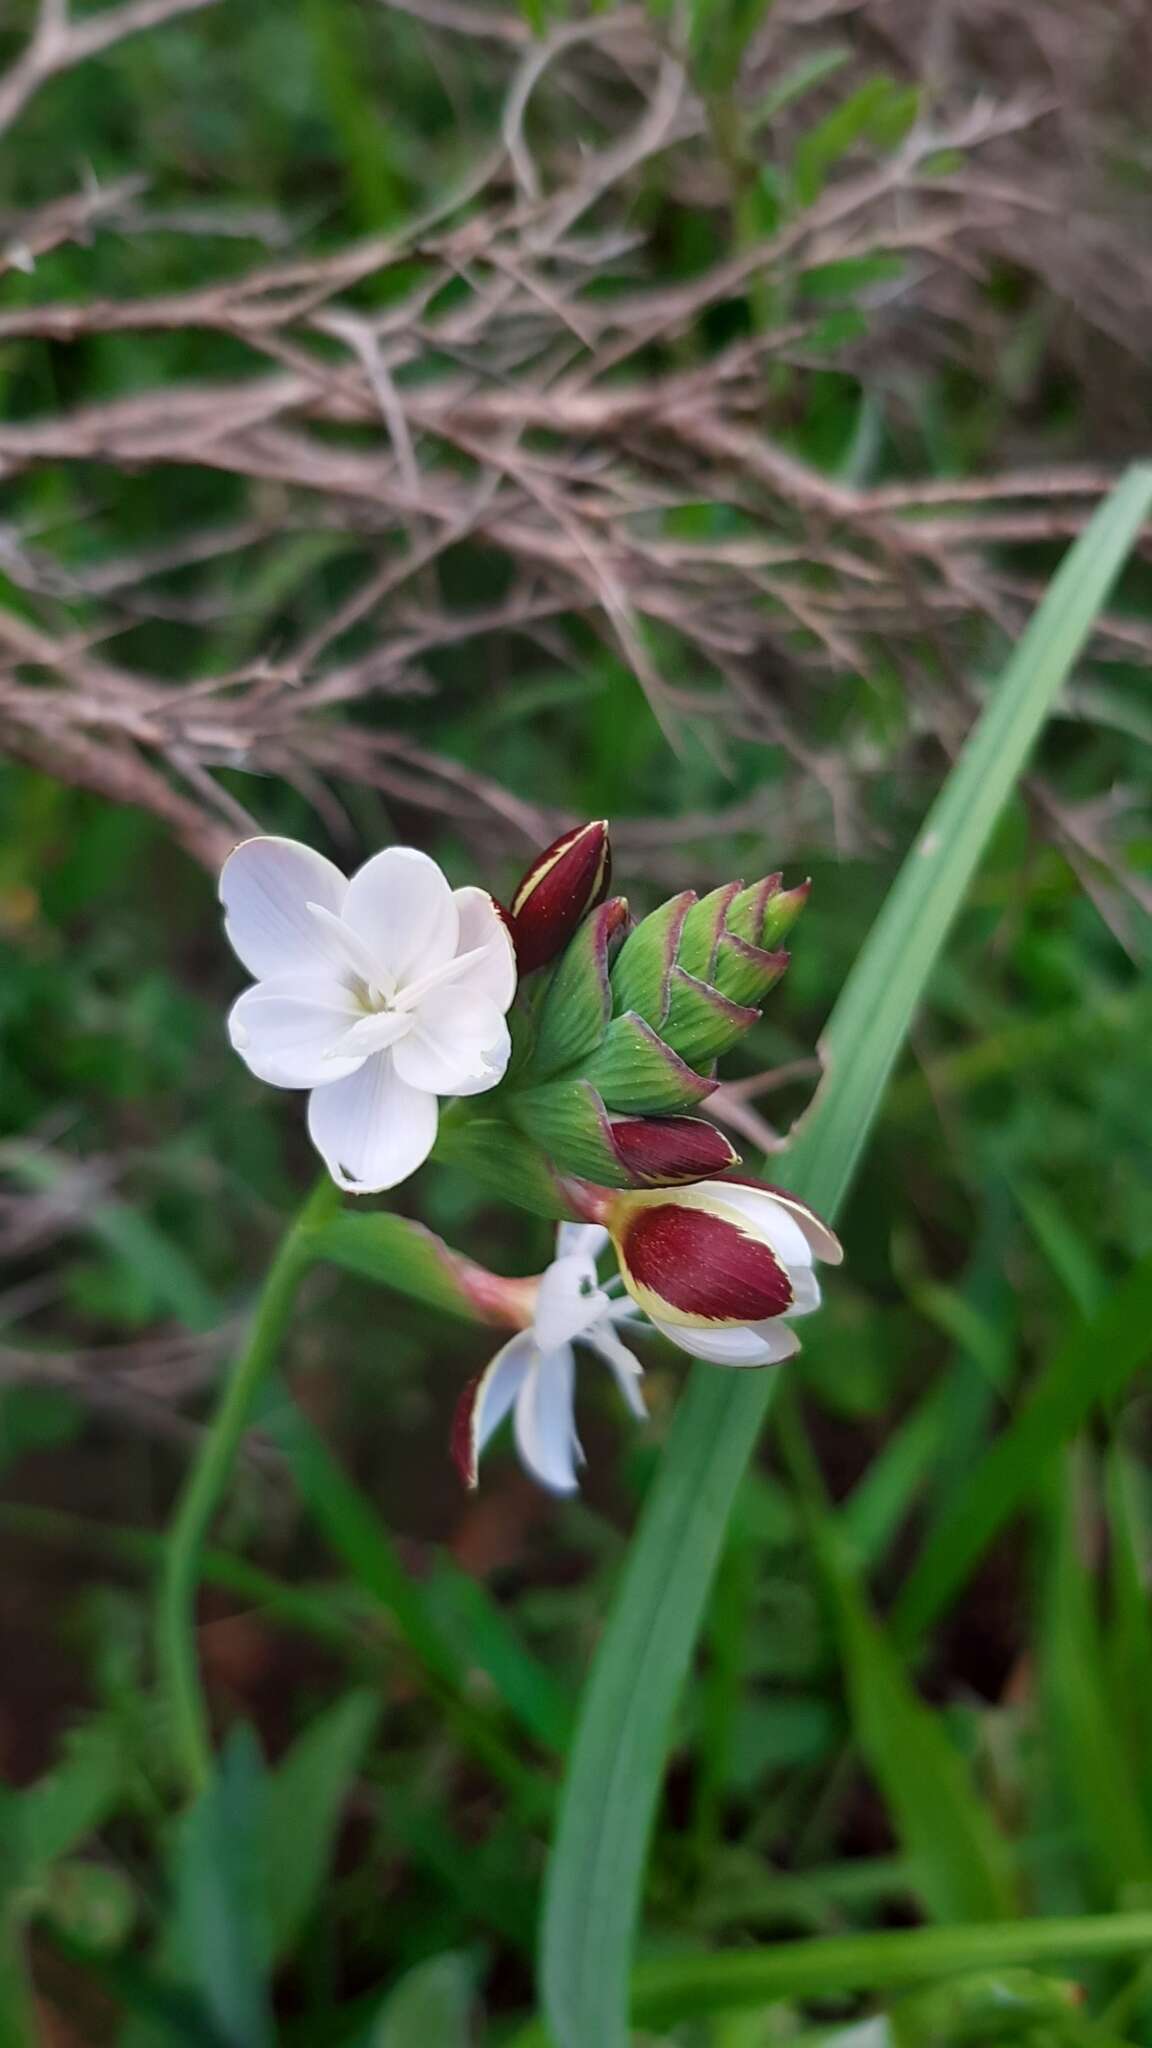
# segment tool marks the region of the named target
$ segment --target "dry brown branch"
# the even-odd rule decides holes
[[[66,0],[41,0],[35,30],[20,56],[0,81],[0,134],[10,127],[34,96],[50,79],[89,60],[129,37],[215,4],[218,0],[124,0],[122,4],[71,22]]]
[[[520,15],[498,11],[486,4],[471,4],[471,0],[381,0],[382,5],[412,16],[437,30],[441,29],[484,40],[490,40],[521,50],[532,40],[532,32],[527,21]]]
[[[20,596],[0,617],[0,736],[18,757],[157,814],[193,856],[212,865],[250,818],[217,779],[223,766],[289,779],[341,831],[341,787],[356,782],[518,850],[567,820],[381,725],[380,700],[442,691],[442,655],[468,641],[513,677],[528,662],[584,671],[591,646],[635,673],[669,736],[722,751],[727,733],[771,746],[787,766],[771,792],[673,822],[622,821],[619,838],[634,863],[660,876],[679,847],[760,833],[779,846],[868,845],[867,780],[891,764],[883,748],[813,743],[823,694],[882,661],[904,679],[914,744],[929,731],[950,750],[969,713],[971,668],[1019,627],[1040,580],[1003,551],[1070,536],[1115,476],[1110,465],[1039,461],[991,476],[850,481],[796,455],[779,393],[823,372],[804,274],[894,251],[910,264],[897,290],[869,300],[869,350],[903,361],[913,312],[952,331],[987,311],[972,278],[1015,227],[1046,228],[1026,159],[1052,103],[1034,90],[944,103],[887,158],[850,158],[814,202],[751,246],[728,235],[732,180],[670,32],[638,7],[568,21],[538,40],[517,15],[439,0],[390,0],[436,33],[480,37],[508,78],[500,129],[459,184],[406,229],[314,255],[305,248],[188,292],[9,305],[0,315],[0,340],[54,349],[90,336],[197,331],[227,340],[229,371],[0,423],[0,465],[14,508],[0,534],[0,560]],[[83,465],[96,477],[201,469],[238,479],[244,504],[228,522],[66,568],[20,514],[21,481],[55,465]],[[59,71],[212,0],[135,0],[71,22],[61,0],[44,0],[32,38],[0,85],[0,127]],[[255,626],[233,665],[199,659],[203,633],[236,611],[228,558],[243,549],[270,563],[309,532],[328,537],[339,563],[338,596],[321,596],[304,568],[281,617]],[[716,224],[716,257],[670,285],[647,249],[634,202],[655,154]],[[79,194],[4,228],[10,265],[123,214],[132,190]],[[187,637],[191,683],[145,672],[124,629],[155,618]],[[443,599],[443,568],[465,546],[499,562],[499,596],[454,606]],[[765,287],[795,316],[716,346],[708,323]],[[803,9],[780,9],[750,59],[749,93],[783,61]],[[1100,647],[1145,650],[1149,631],[1118,611],[1099,626]],[[592,138],[576,153],[554,111],[573,99]],[[361,294],[403,264],[403,292]],[[716,516],[687,530],[676,515],[704,505]]]

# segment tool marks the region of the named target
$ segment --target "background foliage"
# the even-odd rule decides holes
[[[816,882],[789,972],[726,1107],[751,1153],[811,1094],[813,1043],[974,709],[1068,537],[1144,428],[1151,304],[1133,25],[1063,4],[1026,23],[973,4],[933,26],[899,5],[499,11],[309,0],[293,11],[226,1],[88,51],[97,14],[5,24],[1,461],[10,485],[0,540],[0,1442],[4,1497],[0,2038],[68,2043],[407,2043],[536,2040],[531,1969],[542,1863],[578,1692],[684,1373],[652,1346],[649,1432],[627,1435],[591,1369],[582,1388],[586,1495],[559,1508],[495,1456],[476,1500],[462,1501],[445,1454],[451,1404],[492,1337],[350,1274],[318,1273],[216,1536],[198,1639],[221,1739],[219,1774],[187,1809],[150,1663],[150,1596],[169,1504],[279,1227],[312,1171],[295,1105],[254,1085],[223,1047],[221,1011],[234,989],[204,865],[254,817],[345,859],[400,837],[506,892],[533,847],[568,818],[609,813],[633,902],[782,864]],[[849,1252],[744,1488],[677,1738],[655,1845],[636,1995],[641,2038],[689,2047],[1118,2048],[1152,2031],[1152,1647],[1147,1610],[1148,1051],[1147,566],[1135,561],[980,872],[841,1224]],[[430,1167],[401,1203],[504,1272],[541,1264],[549,1232]]]

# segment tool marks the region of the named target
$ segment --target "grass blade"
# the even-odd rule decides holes
[[[409,1971],[388,1996],[371,2033],[370,2048],[427,2048],[434,2042],[438,2048],[468,2048],[473,2037],[471,2019],[474,2003],[475,1964],[469,1954],[451,1952],[428,1959]]]
[[[696,1366],[678,1409],[662,1465],[639,1527],[586,1692],[566,1782],[546,1894],[541,1963],[544,2003],[558,2048],[627,2048],[628,1976],[645,1860],[677,1698],[686,1675],[735,1494],[771,1400],[773,1381]],[[1152,507],[1152,470],[1142,466],[1129,473],[1066,558],[930,813],[836,1005],[825,1039],[827,1070],[816,1104],[784,1165],[786,1182],[820,1209],[833,1213],[846,1193],[915,1010],[993,827],[1133,541]]]
[[[268,1939],[259,1822],[264,1796],[263,1770],[255,1739],[248,1728],[238,1727],[231,1735],[208,1782],[193,1806],[181,1818],[175,1840],[173,1933],[183,1968],[225,2048],[271,2048],[274,2036],[267,1982]]]
[[[948,1737],[941,1718],[921,1700],[871,1609],[827,1497],[794,1400],[781,1401],[781,1440],[797,1486],[811,1550],[823,1580],[838,1639],[856,1740],[875,1780],[880,1785],[903,1849],[914,1865],[915,1888],[930,1917],[947,1922],[1011,1918],[1016,1906],[1007,1844],[990,1809],[981,1801],[966,1763]]]
[[[637,2025],[658,2028],[724,2012],[759,2012],[775,2003],[859,1992],[873,1996],[904,1987],[941,1981],[975,1971],[1046,1965],[1062,1970],[1074,1964],[1142,1956],[1152,1943],[1152,1912],[1141,1912],[869,1932],[778,1942],[752,1949],[682,1954],[653,1960],[638,1967],[631,1983],[632,2015]],[[548,2048],[549,2036],[538,2020],[517,2031],[507,2048]]]
[[[872,1993],[984,1969],[1117,1957],[1145,1952],[1152,1937],[1152,1914],[1137,1913],[869,1933],[781,1943],[750,1952],[730,1952],[652,1962],[636,1973],[633,2008],[638,2022],[658,2027],[697,2013],[753,2008],[777,2001],[853,1991]]]
[[[963,1516],[933,1531],[905,1585],[894,1612],[894,1632],[906,1644],[932,1625],[1005,1524],[1036,1491],[1055,1453],[1077,1433],[1092,1413],[1117,1398],[1152,1353],[1152,1253],[1114,1291],[1093,1320],[1074,1331],[1039,1378],[1013,1420],[991,1446],[967,1481]]]
[[[1092,1874],[1087,1893],[1093,1904],[1112,1908],[1134,1897],[1147,1898],[1152,1879],[1152,1843],[1130,1759],[1119,1728],[1096,1607],[1095,1584],[1079,1554],[1077,1519],[1081,1476],[1073,1462],[1064,1487],[1053,1489],[1053,1534],[1047,1547],[1049,1556],[1041,1662],[1041,1693],[1064,1804],[1077,1823],[1078,1844]]]
[[[525,1814],[538,1818],[550,1805],[550,1787],[529,1765],[491,1714],[471,1698],[472,1663],[439,1627],[420,1587],[408,1576],[388,1530],[299,1408],[286,1399],[270,1414],[267,1426],[288,1458],[299,1493],[329,1544],[357,1579],[391,1617],[399,1633],[424,1670],[428,1684],[460,1741],[492,1769],[521,1801]],[[488,1616],[490,1630],[499,1627],[494,1609]],[[519,1662],[528,1655],[521,1646]]]
[[[279,1961],[289,1954],[319,1895],[326,1876],[343,1811],[374,1734],[382,1704],[375,1691],[366,1688],[346,1693],[299,1737],[266,1783],[263,1829],[267,1913],[272,1960]]]

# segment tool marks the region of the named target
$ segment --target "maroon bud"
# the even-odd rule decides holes
[[[768,1239],[748,1229],[740,1214],[717,1207],[713,1191],[667,1189],[665,1196],[621,1196],[607,1219],[627,1289],[651,1317],[691,1327],[749,1325],[784,1313],[793,1306],[794,1296],[789,1270]]]
[[[520,972],[525,975],[547,964],[563,951],[588,913],[606,898],[611,881],[611,855],[607,822],[598,819],[564,834],[534,859],[511,900],[511,924]]]
[[[635,1184],[645,1186],[683,1184],[717,1176],[740,1162],[730,1142],[714,1125],[700,1118],[674,1116],[662,1118],[637,1116],[611,1118],[609,1128],[612,1142],[621,1163]]]

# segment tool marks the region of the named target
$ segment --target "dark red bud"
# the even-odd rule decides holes
[[[713,1125],[703,1119],[684,1116],[662,1118],[637,1116],[630,1118],[613,1118],[610,1123],[611,1140],[624,1167],[637,1184],[653,1186],[683,1184],[717,1176],[740,1161],[728,1139]]]
[[[520,973],[527,974],[550,962],[563,951],[588,913],[606,898],[611,881],[611,855],[607,822],[598,819],[564,834],[534,859],[511,900],[511,924]]]
[[[664,1199],[648,1197],[638,1205],[635,1196],[618,1198],[619,1222],[608,1220],[629,1291],[649,1313],[689,1325],[753,1323],[787,1312],[795,1299],[787,1268],[768,1242],[749,1233],[737,1217],[708,1210],[692,1190],[692,1207],[672,1188]]]

